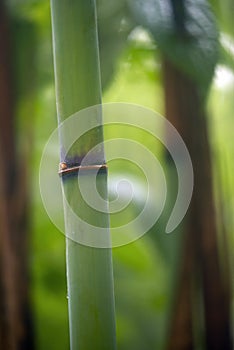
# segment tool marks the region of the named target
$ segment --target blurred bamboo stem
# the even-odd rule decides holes
[[[230,288],[230,278],[222,268],[226,263],[227,257],[223,257],[224,261],[220,258],[218,246],[217,227],[215,217],[215,209],[212,184],[212,173],[211,160],[207,121],[204,103],[200,97],[196,86],[189,78],[165,58],[163,63],[164,71],[164,82],[166,115],[168,119],[177,129],[187,145],[193,163],[194,173],[194,192],[188,213],[186,218],[183,251],[181,255],[181,261],[180,282],[175,301],[167,350],[194,349],[194,336],[199,339],[199,344],[204,343],[206,349],[232,349],[232,340],[230,324],[231,319]],[[193,315],[192,304],[202,298],[202,305],[196,304],[196,315]],[[202,319],[192,320],[192,316],[196,319],[199,312],[203,314]],[[197,329],[193,329],[192,321],[196,323]]]
[[[101,103],[101,92],[96,17],[95,0],[51,0],[51,8],[53,41],[55,76],[57,109],[59,125],[73,114],[87,107]],[[110,247],[103,249],[82,245],[68,238],[66,242],[69,318],[70,334],[70,343],[71,349],[88,350],[111,350],[116,348],[115,341],[115,327],[112,258]],[[72,210],[78,215],[85,215],[86,220],[94,224],[98,223],[105,228],[109,227],[109,214],[94,213],[84,202],[77,188],[77,176],[68,176],[62,183],[64,195]],[[97,144],[103,141],[102,128],[99,127],[84,135],[81,141],[77,142],[67,151],[64,141],[68,137],[62,128],[60,135],[61,162],[79,165],[86,154]],[[72,232],[79,232],[80,228],[69,215],[65,207],[65,224],[67,237]],[[105,199],[107,196],[107,173],[97,175],[97,186]],[[99,154],[95,154],[95,163],[99,164],[105,161],[103,148]],[[95,116],[90,118],[96,118],[101,121],[101,108],[98,108]],[[84,181],[89,185],[89,175],[87,174]],[[86,124],[90,122],[89,118],[82,123]],[[89,232],[83,232],[84,236]],[[92,193],[88,193],[91,198]]]

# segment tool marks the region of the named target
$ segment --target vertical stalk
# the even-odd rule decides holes
[[[18,102],[22,105],[22,100],[27,99],[28,88],[33,95],[33,88],[30,80],[25,79],[25,66],[30,77],[33,75],[31,62],[34,55],[34,47],[31,43],[35,41],[33,25],[21,20],[17,21],[10,16],[6,1],[0,0],[0,127],[0,157],[1,161],[0,182],[0,311],[0,349],[19,350],[34,349],[32,322],[29,292],[28,247],[29,229],[29,204],[27,180],[28,180],[27,153],[19,147],[19,143],[17,129],[19,113]],[[21,30],[27,28],[27,40],[24,42],[25,34]],[[32,111],[27,109],[25,114],[32,115]],[[27,139],[24,129],[23,136]],[[12,29],[17,28],[17,32]]]
[[[51,6],[53,41],[56,91],[58,121],[59,125],[73,114],[87,107],[101,103],[101,93],[97,33],[95,0],[51,0]],[[68,297],[71,349],[87,350],[92,349],[108,350],[115,349],[115,328],[113,282],[111,249],[90,247],[80,244],[67,237],[66,242],[67,268]],[[64,197],[72,210],[79,216],[85,217],[87,222],[104,227],[109,227],[109,215],[92,210],[84,201],[78,189],[76,176],[63,177],[62,182]],[[87,153],[97,144],[103,141],[102,127],[97,127],[83,136],[81,140],[74,143],[71,149],[66,149],[66,142],[69,142],[68,135],[62,127],[60,130],[60,136],[61,162],[66,162],[68,166],[79,165]],[[73,219],[65,205],[65,222],[66,236],[70,237],[71,233],[82,231],[83,235],[90,234]],[[97,174],[97,188],[105,199],[107,196],[107,172]],[[103,164],[105,158],[102,146],[92,159],[92,164]],[[82,123],[87,124],[92,123],[93,118],[101,122],[101,111],[99,107],[98,112],[85,118]],[[82,177],[88,189],[91,176],[87,171]],[[92,198],[92,192],[87,195]]]
[[[174,313],[167,350],[194,349],[193,333],[200,345],[205,343],[206,349],[232,349],[232,340],[230,322],[230,279],[223,271],[222,266],[227,264],[225,256],[223,262],[220,257],[217,236],[217,228],[215,218],[215,209],[212,184],[212,173],[210,149],[206,116],[204,102],[200,97],[196,85],[170,62],[165,58],[163,62],[164,72],[164,82],[166,114],[169,121],[175,126],[187,145],[193,163],[194,175],[194,190],[192,199],[185,223],[185,233],[181,263],[180,282],[175,300]],[[197,329],[193,329],[193,322]],[[194,310],[191,308],[194,303]]]

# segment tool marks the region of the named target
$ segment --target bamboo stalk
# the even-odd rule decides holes
[[[51,6],[53,41],[56,91],[58,121],[59,125],[73,114],[87,107],[101,103],[101,93],[98,50],[95,0],[51,0]],[[68,297],[70,332],[70,345],[72,350],[106,349],[110,350],[116,348],[115,341],[115,327],[112,261],[111,248],[103,249],[85,246],[67,238],[66,243],[67,269]],[[78,189],[76,176],[64,176],[62,181],[64,196],[70,207],[77,215],[85,216],[85,220],[94,225],[98,224],[105,228],[109,227],[109,215],[92,210],[84,201]],[[81,141],[76,142],[69,151],[65,148],[69,136],[63,128],[60,131],[61,162],[78,166],[87,153],[97,144],[103,141],[102,127],[98,127],[84,135]],[[83,235],[89,234],[74,219],[65,206],[65,225],[67,237],[73,232],[82,231]],[[97,175],[97,186],[103,197],[107,199],[107,174],[102,172]],[[105,159],[103,147],[93,155],[93,164],[103,164]],[[99,108],[97,113],[89,116],[83,123],[89,125],[95,118],[101,123],[101,112]],[[88,189],[92,176],[87,172],[83,177],[83,181]],[[92,193],[87,194],[92,198]]]
[[[219,255],[216,224],[212,183],[211,160],[206,117],[204,104],[199,95],[196,85],[170,62],[164,58],[164,81],[166,114],[168,119],[177,129],[187,145],[193,164],[195,182],[193,195],[185,224],[186,234],[182,253],[180,283],[177,293],[169,340],[167,350],[190,349],[194,346],[193,332],[197,343],[201,344],[205,342],[205,349],[232,349],[232,342],[230,322],[229,276],[222,274],[222,262]],[[200,300],[202,296],[204,307]],[[195,307],[193,311],[191,301]],[[195,309],[196,314],[192,315]],[[202,323],[204,317],[204,326]]]

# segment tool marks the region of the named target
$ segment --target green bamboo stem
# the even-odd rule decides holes
[[[57,109],[59,125],[73,114],[87,107],[101,103],[101,94],[98,49],[95,0],[51,0],[52,25]],[[70,343],[71,349],[87,350],[91,349],[110,350],[115,349],[115,327],[112,258],[111,249],[102,249],[85,246],[67,238],[66,243],[67,267],[68,299],[70,335]],[[109,228],[109,216],[90,209],[82,198],[77,186],[77,177],[68,177],[63,183],[63,192],[69,205],[75,213],[85,217],[86,221]],[[65,148],[69,136],[62,128],[60,134],[61,161],[74,160],[79,163],[87,153],[91,149],[98,143],[102,142],[102,128],[97,128],[84,136],[80,142],[76,142],[69,151]],[[67,237],[73,232],[77,232],[85,227],[80,227],[67,210],[65,204],[65,225]],[[97,178],[97,186],[103,197],[107,198],[107,174],[99,174]],[[103,148],[94,156],[93,163],[102,164],[105,158]],[[88,187],[90,176],[86,174],[83,181]],[[89,117],[101,120],[101,112]],[[83,120],[84,123],[88,123],[92,120]],[[81,231],[84,236],[87,232]],[[89,193],[90,198],[93,193]]]

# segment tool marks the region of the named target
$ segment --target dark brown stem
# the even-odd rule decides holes
[[[10,25],[4,2],[1,0],[0,3],[0,110],[0,158],[1,162],[0,181],[0,292],[0,349],[6,350],[32,349],[31,335],[31,331],[28,320],[29,310],[28,293],[27,268],[26,258],[27,254],[27,225],[28,221],[27,216],[27,203],[26,178],[17,160],[17,146],[15,134],[15,99],[12,64]]]
[[[230,277],[223,273],[218,248],[218,241],[212,183],[212,174],[210,150],[208,139],[207,120],[204,110],[203,102],[201,101],[195,84],[191,81],[172,64],[164,59],[164,76],[166,111],[166,115],[169,120],[177,129],[183,138],[188,148],[193,163],[195,180],[193,197],[187,217],[185,227],[185,241],[181,272],[181,280],[175,305],[171,334],[168,349],[191,349],[192,335],[190,331],[191,340],[186,333],[186,323],[191,324],[192,306],[191,293],[191,286],[195,286],[197,292],[202,290],[203,297],[205,330],[200,329],[205,335],[206,349],[231,349],[232,343],[230,325]]]

